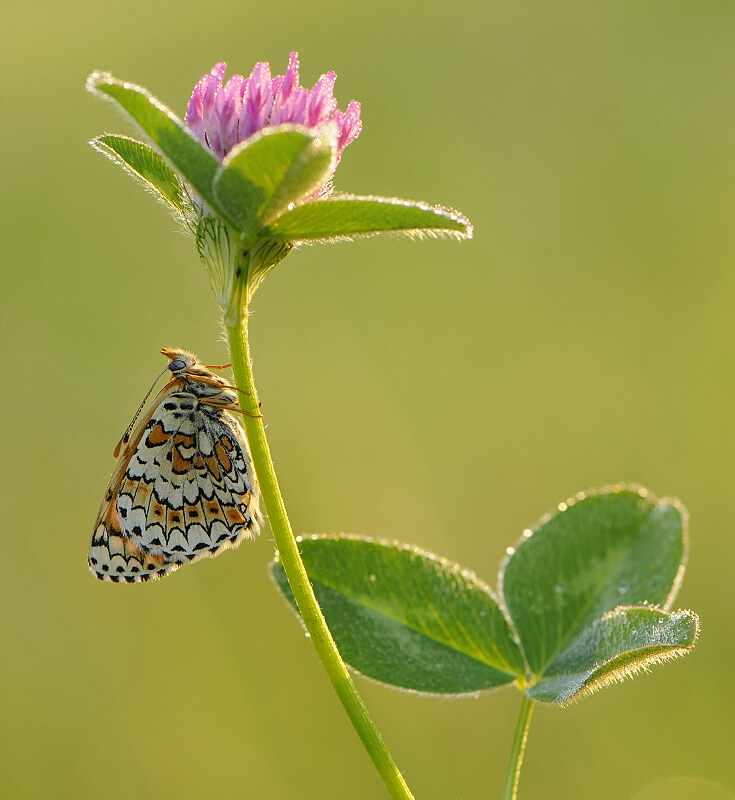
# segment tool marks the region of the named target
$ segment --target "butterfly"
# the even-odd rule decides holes
[[[181,349],[165,348],[161,351],[170,361],[159,377],[169,370],[172,378],[151,403],[146,413],[142,414],[152,387],[113,454],[119,458],[100,507],[94,527],[88,557],[90,571],[101,580],[132,583],[160,578],[189,563],[239,545],[243,539],[256,537],[260,527],[259,492],[244,431],[229,411],[239,411],[237,389],[198,361],[195,355]]]

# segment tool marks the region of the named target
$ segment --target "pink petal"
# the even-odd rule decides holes
[[[238,125],[242,102],[241,91],[244,77],[240,75],[233,75],[217,95],[217,110],[219,117],[219,127],[221,145],[225,155],[238,141]]]
[[[318,127],[330,119],[337,108],[337,102],[333,95],[333,90],[336,79],[335,73],[331,71],[325,75],[321,76],[309,94],[306,119],[302,124],[314,128]]]
[[[337,161],[341,160],[341,155],[345,148],[359,136],[362,128],[362,123],[360,118],[361,106],[359,102],[351,100],[345,113],[336,112],[334,118],[338,125],[339,133],[337,147]]]
[[[272,106],[272,85],[269,65],[265,62],[257,62],[249,79],[247,94],[243,98],[243,106],[240,116],[239,137],[243,140],[265,127],[268,122]]]
[[[276,125],[288,123],[305,124],[306,106],[308,99],[308,92],[305,88],[299,87],[292,92],[288,100],[280,110],[275,110],[271,117],[271,125]]]
[[[204,78],[196,86],[189,101],[185,117],[185,124],[197,139],[204,142],[203,113],[202,109],[204,88],[203,86]]]
[[[289,60],[289,64],[285,76],[282,77],[278,76],[273,80],[273,93],[274,99],[272,116],[276,116],[279,112],[288,102],[293,93],[299,86],[299,69],[298,54],[295,52],[291,52]]]
[[[218,92],[221,88],[226,68],[226,62],[220,62],[213,67],[209,76],[203,77],[204,87],[202,102],[202,112],[205,138],[208,145],[217,155],[222,156],[219,133],[219,120],[216,111],[216,100]]]

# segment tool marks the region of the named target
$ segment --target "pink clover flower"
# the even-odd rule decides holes
[[[234,75],[223,85],[227,63],[219,62],[197,84],[188,105],[185,120],[186,125],[196,138],[222,160],[234,146],[266,128],[287,124],[295,124],[311,129],[317,129],[331,122],[337,127],[337,142],[336,165],[346,147],[357,138],[361,130],[360,104],[352,99],[344,112],[339,110],[333,92],[336,76],[333,70],[321,76],[312,89],[308,90],[299,85],[298,54],[292,51],[286,75],[271,78],[269,63],[258,61],[249,77]]]

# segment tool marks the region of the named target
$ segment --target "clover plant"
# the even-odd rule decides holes
[[[335,689],[391,797],[405,800],[413,796],[369,715],[347,668],[387,685],[421,694],[463,696],[514,683],[523,696],[505,781],[504,800],[516,797],[524,747],[534,703],[564,704],[691,649],[698,634],[698,618],[690,611],[672,610],[687,556],[687,514],[676,500],[658,500],[640,486],[613,486],[571,497],[524,534],[503,562],[495,591],[471,571],[412,545],[344,535],[294,536],[278,484],[254,382],[248,339],[249,302],[269,271],[303,242],[335,242],[384,233],[472,238],[472,226],[462,214],[447,207],[394,198],[336,192],[333,182],[342,154],[361,132],[360,105],[354,100],[341,112],[333,95],[335,75],[327,72],[310,91],[300,86],[297,55],[292,52],[285,76],[272,77],[267,63],[258,63],[248,78],[235,74],[224,84],[225,64],[220,62],[196,85],[183,121],[145,89],[96,71],[87,81],[90,91],[119,105],[137,125],[146,141],[110,133],[92,140],[91,145],[119,165],[154,195],[194,238],[222,314],[254,468],[278,552],[271,569],[276,584],[297,610]]]

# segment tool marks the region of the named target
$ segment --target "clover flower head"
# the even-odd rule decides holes
[[[298,55],[292,52],[284,75],[272,77],[268,63],[257,62],[248,78],[236,74],[225,81],[226,63],[218,63],[196,84],[183,122],[145,88],[116,79],[108,73],[96,72],[88,77],[88,90],[118,103],[149,137],[154,147],[126,136],[107,134],[92,140],[91,145],[130,173],[162,201],[195,239],[198,251],[209,272],[212,287],[226,320],[235,320],[270,270],[300,242],[331,242],[384,233],[472,238],[472,225],[462,214],[446,207],[395,198],[333,193],[332,176],[344,150],[361,132],[360,104],[353,100],[341,111],[334,96],[335,72],[324,73],[310,90],[300,86]]]
[[[298,54],[292,51],[286,75],[272,78],[268,62],[257,62],[249,78],[234,74],[223,86],[226,63],[219,62],[197,84],[188,105],[185,120],[187,126],[196,138],[222,160],[234,146],[266,128],[290,123],[312,129],[320,128],[331,122],[337,128],[337,142],[336,165],[348,144],[355,140],[361,131],[360,104],[352,99],[345,112],[339,110],[333,92],[336,76],[333,70],[322,75],[311,90],[299,86]]]

